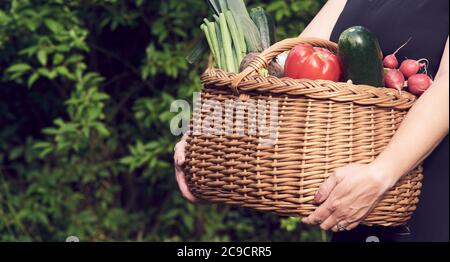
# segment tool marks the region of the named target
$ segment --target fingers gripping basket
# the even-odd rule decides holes
[[[194,105],[194,119],[196,114],[199,121],[191,121],[191,130],[188,140],[186,175],[189,188],[196,197],[212,202],[238,205],[262,211],[268,211],[283,215],[305,217],[318,207],[311,202],[321,183],[337,168],[350,163],[370,163],[386,146],[415,100],[413,95],[391,89],[328,81],[296,80],[288,78],[262,77],[256,73],[258,69],[266,68],[268,63],[278,54],[291,48],[300,43],[307,43],[336,52],[337,45],[329,41],[313,38],[295,38],[282,41],[267,49],[240,74],[228,73],[218,69],[208,68],[201,78],[204,87],[201,94],[201,102]],[[259,143],[269,134],[261,132],[254,134],[234,132],[205,133],[196,131],[195,126],[216,112],[205,111],[202,105],[204,100],[217,100],[225,112],[225,100],[278,101],[277,135],[275,144],[269,146]],[[422,169],[420,166],[405,176],[385,195],[365,220],[364,224],[373,225],[394,226],[403,224],[409,220],[416,207],[421,187]],[[235,129],[248,129],[250,121],[237,122],[236,111],[227,113],[234,115],[233,122]],[[252,118],[248,110],[244,109],[244,119]],[[223,124],[227,114],[222,112]]]

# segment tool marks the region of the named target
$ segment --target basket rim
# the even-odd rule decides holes
[[[247,68],[243,71],[239,73],[232,73],[209,66],[201,76],[201,80],[204,85],[221,89],[230,89],[236,95],[240,92],[256,92],[269,95],[269,94],[302,96],[313,99],[327,99],[336,102],[352,102],[356,104],[370,106],[376,106],[401,110],[406,110],[412,107],[417,98],[416,96],[406,91],[393,89],[384,87],[375,87],[368,85],[357,85],[346,82],[336,82],[325,80],[295,79],[287,77],[280,78],[273,76],[263,77],[256,73],[258,68],[267,68],[268,63],[277,55],[301,43],[329,49],[330,51],[337,52],[337,44],[329,40],[313,37],[298,37],[296,38],[288,38],[278,42],[273,45],[254,58]]]
[[[356,104],[368,106],[376,106],[401,110],[406,110],[412,107],[417,98],[416,96],[404,90],[400,91],[391,88],[381,87],[375,87],[367,85],[357,85],[345,82],[335,82],[327,80],[294,79],[287,77],[280,78],[273,76],[264,77],[259,75],[248,75],[237,85],[240,93],[248,93],[255,92],[268,95],[273,94],[281,95],[302,96],[313,99],[330,100],[336,102],[352,102]],[[209,67],[205,71],[200,78],[203,85],[221,90],[226,90],[233,91],[232,82],[238,77],[238,73],[231,73],[220,69]]]

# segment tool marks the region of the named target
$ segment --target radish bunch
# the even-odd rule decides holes
[[[408,59],[404,60],[398,69],[399,63],[396,57],[396,53],[409,42],[411,38],[408,41],[398,48],[395,52],[391,54],[386,56],[383,61],[383,64],[386,69],[384,79],[386,87],[396,89],[400,91],[405,87],[405,80],[407,80],[406,83],[410,92],[416,95],[420,95],[428,89],[431,85],[433,81],[426,73],[426,69],[428,60],[424,58],[418,60]],[[425,68],[425,73],[419,73],[421,68]]]

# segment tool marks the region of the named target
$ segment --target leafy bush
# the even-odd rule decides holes
[[[199,64],[189,65],[184,58],[200,36],[201,19],[209,14],[205,1],[191,0],[91,0],[12,0],[0,2],[0,241],[63,241],[68,235],[76,235],[83,241],[125,241],[238,240],[324,240],[326,236],[322,232],[297,225],[296,219],[281,219],[276,216],[227,206],[194,206],[182,199],[175,182],[172,163],[172,150],[178,138],[169,133],[170,118],[175,114],[169,112],[170,104],[174,99],[191,99],[192,92],[200,89],[199,75],[205,67],[206,57]],[[294,1],[270,0],[264,1],[250,1],[249,5],[263,5],[274,16],[278,25],[278,39],[297,35],[319,9],[323,1],[309,0]]]

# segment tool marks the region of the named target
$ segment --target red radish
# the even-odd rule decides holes
[[[383,63],[384,67],[388,68],[393,69],[397,68],[399,65],[399,63],[395,55],[396,55],[398,51],[406,45],[411,40],[411,36],[408,40],[393,53],[389,55],[388,55],[383,59]]]
[[[407,59],[402,62],[399,69],[402,72],[406,79],[407,79],[411,76],[417,73],[421,67],[425,66],[425,63],[420,63],[423,61],[428,61],[427,59],[423,58],[419,60],[417,60]]]
[[[386,56],[383,61],[383,63],[384,67],[388,68],[393,69],[397,68],[399,64],[397,59],[394,54],[392,54],[387,56]]]
[[[420,95],[424,92],[430,87],[433,82],[431,78],[428,75],[424,74],[417,74],[410,76],[408,79],[408,90],[412,93],[416,95]]]
[[[404,85],[405,79],[403,75],[399,70],[395,69],[391,69],[385,73],[384,78],[385,83],[386,87],[390,88],[394,88],[398,90],[399,91],[401,91]]]

